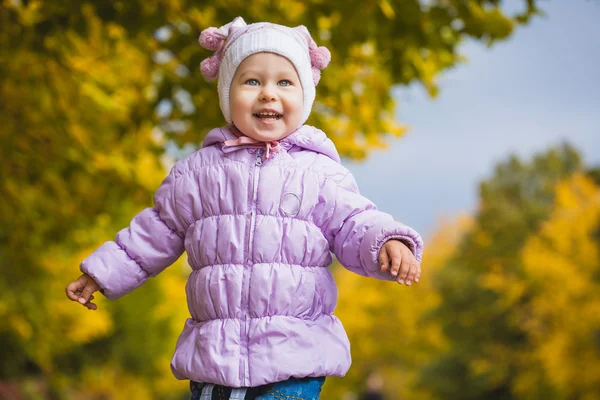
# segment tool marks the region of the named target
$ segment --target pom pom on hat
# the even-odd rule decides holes
[[[215,51],[219,49],[225,38],[225,36],[220,32],[218,28],[213,27],[209,27],[201,32],[199,39],[200,45],[206,49]]]
[[[219,74],[219,70],[221,61],[218,55],[214,55],[202,61],[200,65],[200,69],[203,76],[210,80],[213,80],[217,78]]]
[[[311,61],[312,66],[317,69],[321,70],[327,67],[327,66],[331,60],[331,54],[329,50],[323,46],[318,47],[314,47],[309,49]]]

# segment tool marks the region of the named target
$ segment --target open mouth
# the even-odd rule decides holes
[[[275,121],[281,119],[284,115],[273,112],[262,112],[260,113],[254,113],[253,116],[260,119],[264,121]]]

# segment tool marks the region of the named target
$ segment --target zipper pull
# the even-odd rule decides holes
[[[262,150],[259,150],[257,154],[257,157],[255,165],[258,166],[260,166],[262,163]]]

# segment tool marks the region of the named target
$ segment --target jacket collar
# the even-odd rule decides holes
[[[278,141],[283,150],[287,151],[294,146],[296,146],[322,154],[339,163],[340,163],[340,157],[332,141],[328,138],[324,132],[314,127],[307,125],[303,125],[286,137]],[[256,148],[256,145],[248,144],[242,144],[234,146],[224,146],[223,143],[229,140],[236,140],[237,137],[227,126],[211,130],[204,139],[203,147],[207,147],[212,145],[221,144],[221,148],[224,153],[228,153],[248,148]]]

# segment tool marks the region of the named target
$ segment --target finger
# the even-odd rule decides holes
[[[71,300],[78,301],[82,290],[84,289],[88,282],[88,278],[86,274],[82,274],[77,280],[72,282],[67,286],[66,291],[67,295]]]
[[[417,283],[419,279],[420,273],[420,266],[418,262],[416,262],[414,278],[414,282]]]
[[[76,301],[79,299],[81,291],[83,288],[83,286],[79,280],[72,282],[65,289],[67,297],[71,300]]]
[[[389,269],[389,264],[390,260],[388,257],[387,252],[384,247],[380,252],[379,257],[380,269],[383,273]]]
[[[390,274],[397,277],[400,266],[402,259],[401,253],[397,247],[393,246],[386,246],[385,249],[387,254],[389,269]]]
[[[82,304],[86,304],[89,300],[91,295],[94,293],[95,289],[93,284],[87,284],[80,295],[79,299],[77,300]]]
[[[392,250],[392,252],[391,250],[389,256],[391,259],[391,268],[390,273],[391,271],[392,276],[397,276],[402,262],[402,258],[400,253]]]
[[[410,258],[408,257],[403,257],[402,260],[398,275],[398,282],[402,284],[404,283],[405,284],[409,285],[412,283],[408,283],[407,280],[408,273],[410,269],[411,265],[410,264]]]
[[[416,278],[418,270],[418,263],[413,258],[410,262],[410,268],[406,278],[406,282],[408,286],[412,284],[412,282],[416,282]]]
[[[91,302],[92,298],[93,300],[93,295],[86,304],[83,305],[86,307],[91,310],[95,310],[97,309],[97,305],[96,304]]]

